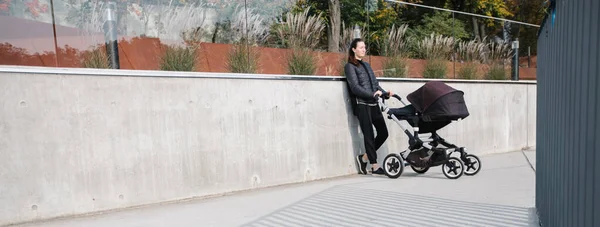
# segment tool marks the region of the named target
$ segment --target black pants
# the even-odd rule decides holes
[[[377,162],[377,154],[376,152],[386,140],[388,137],[388,132],[385,120],[380,110],[378,105],[374,106],[359,104],[355,107],[357,107],[357,115],[359,122],[364,138],[364,143],[366,151],[370,164],[373,164]],[[377,133],[377,137],[375,137],[373,127],[374,125]]]

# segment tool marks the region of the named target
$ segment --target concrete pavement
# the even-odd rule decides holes
[[[115,226],[130,227],[179,226],[183,227],[192,226],[367,226],[371,225],[380,226],[538,226],[535,210],[535,150],[481,156],[482,170],[475,176],[463,176],[456,180],[450,180],[444,177],[440,167],[431,168],[426,174],[418,175],[408,167],[399,179],[390,179],[386,177],[356,175],[301,184],[297,184],[244,192],[213,198],[158,205],[84,217],[61,219],[40,223],[33,223],[19,226],[36,227],[79,226],[94,227]]]

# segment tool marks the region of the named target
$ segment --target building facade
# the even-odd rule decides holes
[[[600,167],[595,166],[600,162],[600,90],[600,21],[600,0],[552,0],[545,20],[541,28],[538,39],[538,48],[539,52],[537,77],[538,81],[537,134],[536,206],[542,226],[600,226]]]

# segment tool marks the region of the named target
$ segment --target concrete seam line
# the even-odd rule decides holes
[[[536,172],[536,170],[531,163],[531,162],[525,153],[524,154],[525,150],[523,149],[522,148],[521,152],[526,160],[528,164],[535,174]]]

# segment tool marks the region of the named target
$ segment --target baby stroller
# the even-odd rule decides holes
[[[435,132],[453,122],[470,116],[463,98],[464,93],[438,81],[431,81],[426,83],[420,88],[407,96],[411,105],[406,105],[398,95],[394,94],[393,97],[399,100],[406,107],[398,108],[388,108],[385,104],[385,99],[389,99],[389,93],[378,98],[382,112],[387,112],[388,118],[396,122],[403,130],[409,138],[409,148],[399,154],[391,153],[384,158],[384,173],[391,178],[397,178],[402,174],[405,165],[410,165],[415,172],[421,174],[427,172],[429,168],[441,165],[443,174],[450,179],[456,179],[464,175],[474,175],[478,173],[482,164],[477,156],[466,152],[464,147],[459,147],[446,141]],[[402,125],[400,121],[407,121],[413,128],[413,132]],[[456,152],[460,154],[460,158],[450,156]]]

